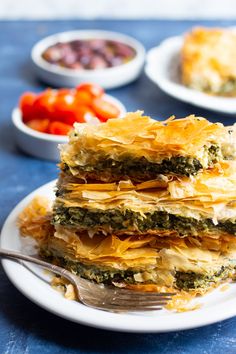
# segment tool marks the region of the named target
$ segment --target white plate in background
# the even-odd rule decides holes
[[[171,37],[163,41],[159,46],[155,47],[148,51],[147,56],[145,70],[147,76],[167,94],[182,101],[192,104],[196,106],[215,111],[230,114],[236,114],[236,98],[228,97],[214,96],[186,87],[181,83],[180,74],[180,54],[183,43],[184,37],[180,36],[175,37]]]

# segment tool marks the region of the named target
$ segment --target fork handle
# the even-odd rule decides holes
[[[70,272],[63,268],[33,257],[17,252],[0,248],[0,257],[4,257],[16,260],[22,260],[36,264],[44,268],[53,272],[66,278],[70,281],[74,283],[74,280],[72,275]]]

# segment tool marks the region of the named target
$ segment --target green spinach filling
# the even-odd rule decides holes
[[[236,266],[222,266],[219,270],[212,275],[206,274],[197,274],[199,273],[189,272],[189,273],[177,271],[175,275],[175,280],[176,286],[178,289],[187,290],[201,288],[203,289],[207,287],[212,284],[216,284],[220,282],[221,281],[234,277]]]
[[[54,226],[58,224],[71,227],[75,227],[82,230],[95,229],[102,229],[114,232],[136,231],[142,233],[152,230],[173,230],[178,232],[180,236],[196,235],[200,232],[219,231],[226,232],[233,235],[236,235],[236,221],[221,221],[216,225],[214,224],[212,219],[203,219],[199,220],[192,218],[168,213],[164,211],[157,211],[145,213],[143,217],[140,213],[127,209],[126,210],[110,209],[104,211],[96,209],[92,211],[86,208],[74,207],[67,208],[57,204],[54,208],[53,221]]]
[[[223,84],[217,88],[213,87],[211,83],[207,82],[194,82],[189,86],[191,87],[198,90],[205,92],[209,94],[227,96],[235,96],[236,94],[236,79],[233,77],[229,77]]]
[[[114,283],[139,284],[155,284],[155,282],[150,280],[146,281],[136,281],[135,278],[136,275],[142,276],[142,273],[147,273],[147,271],[130,269],[124,270],[118,270],[110,267],[102,268],[85,264],[81,262],[72,260],[67,257],[61,257],[55,256],[47,250],[41,250],[41,256],[52,262],[53,262],[86,279],[96,282],[110,285]],[[222,266],[219,270],[212,274],[205,273],[205,274],[190,272],[185,272],[175,271],[174,274],[176,288],[186,290],[197,289],[199,288],[204,289],[219,282],[233,277],[235,273],[236,267],[235,262],[231,262],[228,266]],[[148,271],[153,278],[155,278],[155,274],[161,273],[161,270],[153,269]]]
[[[83,172],[93,172],[101,174],[104,170],[105,171],[120,180],[121,176],[128,176],[131,178],[135,178],[141,175],[146,179],[153,179],[159,174],[167,174],[171,173],[180,175],[184,175],[188,176],[196,174],[202,167],[201,163],[195,158],[183,157],[179,156],[163,160],[160,164],[150,162],[143,157],[139,159],[128,158],[121,161],[116,161],[110,158],[99,161],[93,166],[82,166],[78,169]]]
[[[196,175],[203,167],[200,161],[196,158],[192,157],[174,156],[169,159],[165,159],[160,163],[152,163],[143,157],[138,159],[131,156],[127,156],[120,161],[117,161],[108,157],[100,159],[91,165],[79,166],[73,167],[73,171],[78,171],[78,175],[81,177],[88,177],[91,175],[98,180],[103,180],[118,181],[127,177],[133,180],[140,181],[154,179],[160,174],[171,174],[187,176]],[[209,166],[218,161],[220,154],[219,146],[215,145],[211,145],[209,148],[205,147],[203,148],[206,150]],[[63,162],[61,167],[64,172],[68,173],[70,169],[68,165]]]

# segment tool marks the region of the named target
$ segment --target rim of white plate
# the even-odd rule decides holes
[[[148,51],[146,59],[145,72],[152,82],[153,81],[162,90],[169,95],[184,102],[186,102],[202,108],[224,113],[229,114],[236,114],[236,98],[230,97],[213,96],[184,86],[180,81],[179,67],[180,65],[180,51],[183,44],[184,36],[173,36],[175,37],[170,37],[161,42],[158,46],[154,47]]]

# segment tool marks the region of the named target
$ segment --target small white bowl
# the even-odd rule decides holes
[[[90,82],[97,83],[105,89],[109,89],[124,85],[136,79],[139,75],[143,66],[145,58],[145,50],[142,44],[133,38],[120,33],[96,30],[79,30],[77,31],[73,31],[58,33],[45,38],[38,42],[32,49],[31,56],[36,73],[40,79],[54,86],[61,87],[74,87],[83,82]],[[50,63],[43,59],[42,54],[48,47],[59,42],[66,42],[77,39],[104,39],[118,41],[131,46],[136,51],[136,55],[129,62],[114,67],[102,69],[90,70],[79,70],[59,67],[59,66]]]
[[[147,54],[147,62],[145,67],[145,71],[148,77],[166,93],[180,100],[200,107],[218,112],[232,114],[236,114],[236,98],[230,97],[213,96],[187,87],[181,83],[180,74],[180,53],[184,40],[182,36],[171,37],[165,40],[158,46],[151,49]]]
[[[68,143],[68,137],[66,136],[57,135],[42,133],[32,129],[23,123],[21,110],[19,108],[15,108],[12,113],[12,120],[14,128],[14,131],[16,142],[19,148],[26,153],[34,156],[38,158],[55,161],[59,161],[60,158],[59,153],[58,144]],[[124,116],[126,112],[124,105],[120,101],[109,95],[105,95],[104,98],[118,107],[120,111],[120,117]]]

